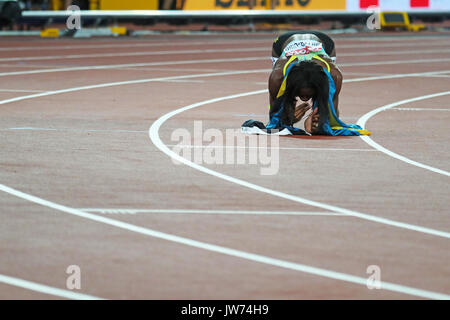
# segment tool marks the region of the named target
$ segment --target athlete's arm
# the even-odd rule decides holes
[[[279,90],[282,83],[283,77],[283,68],[285,64],[288,60],[281,58],[276,63],[269,77],[268,85],[269,89],[269,102],[271,107],[273,106]]]

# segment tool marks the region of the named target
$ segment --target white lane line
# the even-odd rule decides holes
[[[147,68],[143,67],[131,67],[127,68],[123,67],[118,67],[120,68],[110,68],[113,69],[122,70],[143,71],[161,71],[168,72],[178,71],[173,68],[159,68],[151,67]],[[195,68],[186,68],[182,67],[184,68],[177,70],[179,71],[188,72],[197,72],[201,71],[206,73],[207,72],[223,72],[231,70],[230,69],[220,68],[222,69],[214,68],[216,69],[208,68],[201,68],[201,70],[198,69],[200,68],[193,69]]]
[[[450,71],[446,70],[448,71],[442,71],[430,72],[426,73],[422,72],[415,76],[411,73],[411,77],[442,77],[446,78],[450,77],[450,75],[445,75],[450,72]],[[347,76],[392,76],[396,74],[386,73],[371,73],[367,72],[365,73],[353,72],[349,72],[345,71],[344,73],[343,71],[344,78]]]
[[[229,44],[234,45],[251,42],[252,44],[259,43],[270,44],[272,40],[268,39],[267,40],[255,39],[248,39],[246,40],[231,40],[218,43],[214,43],[215,40],[183,42],[174,42],[170,40],[160,43],[141,43],[119,44],[75,45],[56,46],[18,47],[14,47],[0,48],[0,52],[13,51],[23,51],[62,50],[85,49],[101,49],[116,48],[120,49],[155,47],[194,46],[207,44],[210,47],[212,42],[214,45],[225,45]],[[380,43],[374,44],[347,44],[339,43],[338,46],[339,50],[350,48],[382,48],[386,47],[390,48],[399,47],[403,48],[406,47],[417,47],[417,44],[413,43],[390,43],[384,44]],[[428,45],[433,45],[433,47],[447,47],[447,45],[439,41],[432,42],[427,42]],[[405,52],[409,54],[416,53],[412,50]],[[266,46],[259,49],[263,50],[263,49],[267,50]]]
[[[448,73],[450,71],[448,70],[444,70],[442,71],[423,72],[419,73],[399,74],[388,75],[384,75],[369,77],[362,78],[344,79],[343,83],[348,83],[366,81],[376,80],[391,79],[401,78],[408,77],[414,77],[431,75]]]
[[[270,60],[270,50],[265,47],[263,48],[252,48],[212,49],[175,50],[155,51],[129,52],[104,53],[84,54],[51,56],[45,55],[46,56],[23,57],[15,57],[1,58],[1,62],[12,61],[35,61],[52,60],[61,59],[65,60],[70,59],[98,58],[111,57],[126,57],[139,56],[172,55],[195,54],[229,53],[246,52],[269,52],[266,60]]]
[[[160,213],[169,214],[202,214],[225,215],[283,215],[306,216],[347,216],[338,213],[330,212],[314,212],[310,211],[306,212],[298,211],[272,211],[238,210],[216,210],[194,209],[137,209],[115,208],[114,209],[108,208],[81,208],[77,210],[91,213],[112,214],[136,214],[145,213],[156,214]]]
[[[177,50],[151,51],[127,52],[102,53],[67,55],[55,55],[51,56],[47,55],[43,56],[19,57],[7,57],[1,58],[1,62],[11,61],[35,61],[54,60],[61,59],[65,60],[70,59],[98,58],[111,57],[122,57],[143,56],[166,55],[195,54],[229,53],[242,52],[268,52],[268,60],[269,58],[270,50],[266,47],[251,47],[249,48],[237,48],[205,49]],[[432,50],[422,50],[416,53],[410,50],[406,51],[376,52],[341,53],[340,52],[339,57],[377,56],[384,55],[399,55],[446,53],[450,52],[450,49],[434,49]]]
[[[269,37],[266,39],[258,39],[248,38],[228,40],[210,39],[203,41],[194,41],[180,42],[172,40],[167,40],[162,42],[140,43],[122,43],[106,44],[84,45],[43,46],[33,46],[11,47],[0,48],[0,51],[17,51],[58,50],[86,49],[123,48],[156,47],[167,46],[202,45],[204,44],[211,45],[211,43],[220,45],[225,44],[235,44],[237,45],[241,43],[259,43],[270,44],[274,39]],[[396,38],[392,37],[383,39],[373,38],[353,38],[349,39],[339,38],[334,39],[338,44],[339,49],[346,48],[363,48],[402,47],[417,47],[417,43],[393,43],[393,38],[397,42],[400,40],[410,41],[411,40],[423,40],[423,38]],[[435,47],[439,46],[446,47],[446,43],[441,41],[443,37],[427,37],[427,44]],[[366,41],[389,42],[385,44],[381,43],[373,44],[343,44],[347,41],[351,42],[356,40],[361,41]]]
[[[392,108],[392,110],[407,111],[450,111],[450,108]]]
[[[177,65],[200,64],[214,63],[231,62],[239,62],[252,61],[265,60],[269,61],[269,57],[266,56],[262,57],[233,58],[221,59],[204,59],[196,60],[174,61],[157,62],[143,63],[120,64],[106,65],[98,65],[75,67],[54,68],[48,69],[32,70],[24,71],[8,72],[0,73],[0,76],[10,76],[32,74],[50,73],[59,72],[71,72],[76,71],[113,69],[125,69],[131,67],[159,66]],[[266,70],[270,72],[271,68]]]
[[[19,287],[29,290],[63,298],[78,300],[102,300],[104,299],[93,296],[79,293],[67,290],[64,290],[52,287],[21,279],[0,274],[0,283],[4,283],[8,285]]]
[[[443,78],[450,78],[450,75],[429,75],[427,76],[425,77]]]
[[[250,70],[234,71],[214,73],[204,73],[187,75],[179,76],[173,76],[157,78],[143,79],[137,80],[123,81],[93,85],[79,87],[75,87],[66,89],[51,91],[13,98],[0,101],[0,105],[15,102],[47,96],[80,91],[101,88],[134,84],[154,82],[165,80],[185,79],[207,77],[212,77],[232,75],[243,74],[258,73],[267,72],[264,68],[263,70]]]
[[[372,149],[347,148],[325,148],[303,147],[276,147],[275,150],[294,150],[317,151],[342,151],[369,152],[373,152],[377,150]],[[205,145],[207,146],[199,145],[181,145],[167,144],[168,147],[188,148],[209,149],[209,148],[213,149],[217,148],[234,149],[258,149],[261,147],[247,146],[238,146],[216,145]]]
[[[61,132],[59,131],[74,132],[85,132],[112,133],[144,133],[149,132],[146,130],[122,130],[118,129],[114,130],[114,129],[109,130],[105,129],[74,129],[64,128],[60,129],[52,128],[45,128],[23,127],[16,127],[18,128],[14,128],[0,129],[0,131],[52,131]]]
[[[12,128],[2,129],[2,131],[37,131],[58,131],[58,129],[50,128],[42,128],[24,127],[19,127],[15,128]]]
[[[222,101],[260,94],[268,92],[265,90],[259,90],[226,96],[207,100],[189,105],[172,111],[157,119],[152,125],[149,130],[149,136],[154,145],[164,153],[173,159],[178,161],[194,169],[241,186],[275,196],[281,198],[331,211],[356,217],[366,220],[395,227],[399,228],[423,233],[446,238],[450,238],[450,233],[443,231],[405,223],[370,215],[307,199],[293,195],[288,194],[264,187],[239,179],[218,172],[200,165],[180,156],[163,143],[159,135],[159,129],[165,122],[176,115],[186,111],[192,109]]]
[[[153,79],[146,79],[142,80],[138,80],[121,82],[106,83],[97,85],[65,89],[56,91],[48,92],[40,94],[30,95],[0,101],[0,105],[8,103],[14,102],[46,96],[60,94],[70,92],[85,90],[98,88],[102,88],[120,85],[125,85],[132,84],[150,82],[155,80]],[[26,200],[36,202],[31,199],[36,199],[36,197],[29,195],[0,184],[0,191],[2,191],[13,195],[18,196]],[[442,236],[448,236],[448,234],[437,231],[436,234],[434,230],[419,227],[419,229],[415,228],[415,231],[429,233],[431,230],[431,234]],[[37,198],[41,204],[46,205],[55,209],[60,210],[60,206],[42,199]],[[313,268],[308,266],[303,266],[297,270],[305,272],[310,272],[313,270],[324,270],[322,269]],[[384,223],[385,222],[391,223],[392,221],[387,220],[382,218],[367,216],[367,218],[376,218],[373,221]],[[411,227],[411,225],[396,222],[393,225],[407,229]],[[142,231],[145,233],[149,230],[135,226],[133,226],[130,228],[136,232]],[[440,294],[433,293],[433,298],[440,299],[438,298],[448,299],[449,296]],[[402,286],[394,285],[389,290],[398,290],[405,287]],[[375,77],[368,79],[362,78],[358,81],[374,80],[379,79],[384,77]],[[188,76],[170,77],[172,79],[183,78],[188,77],[192,77],[193,75]],[[283,197],[285,196],[285,194],[274,191],[276,195]],[[270,259],[272,260],[265,262],[267,263],[271,261],[275,263],[276,266],[279,260],[274,259]],[[122,223],[112,220],[106,220],[114,224],[117,223],[121,224]],[[79,214],[80,212],[82,217],[85,213],[80,211],[74,211],[72,214],[75,212]],[[262,90],[255,93],[267,93],[267,90]],[[335,275],[339,278],[341,274],[333,272],[332,275]],[[264,190],[265,188],[260,187],[255,185],[257,191],[258,189]],[[410,291],[410,287],[407,292],[417,292],[416,289],[412,288],[413,291]],[[281,261],[281,265],[279,266],[284,266],[285,262]],[[291,263],[287,262],[289,266],[295,267]],[[237,250],[233,250],[233,253],[239,253]],[[289,195],[286,195],[288,199],[292,200]],[[408,77],[408,75],[403,75],[399,77]],[[213,245],[205,244],[209,248]],[[309,203],[315,203],[310,201],[305,199]],[[423,290],[419,290],[419,293],[423,293]],[[196,76],[205,76],[203,74]],[[65,207],[63,207],[71,210],[73,209]],[[268,189],[270,193],[273,191]],[[295,201],[297,201],[297,197],[293,197],[296,199]],[[56,209],[53,205],[57,205]],[[329,270],[324,274],[328,274]],[[352,80],[357,81],[357,78]],[[209,169],[203,168],[207,171]],[[193,240],[187,239],[191,242]],[[66,212],[68,211],[61,210],[62,211]],[[329,211],[335,211],[334,209]],[[230,252],[226,253],[230,255]],[[160,234],[162,234],[158,232],[154,231]],[[326,210],[328,211],[328,207]],[[236,72],[231,72],[234,73]],[[235,178],[230,178],[233,179]],[[266,191],[261,191],[264,192]],[[89,217],[92,218],[94,217]],[[248,253],[243,253],[246,254]],[[260,256],[255,256],[258,257]],[[257,261],[259,260],[254,260]],[[352,277],[354,276],[349,276]]]
[[[246,43],[249,41],[253,43],[266,43],[271,40],[250,39],[246,40],[239,40],[239,39],[224,41],[218,41],[213,39],[209,39],[211,40],[201,41],[175,42],[172,40],[167,40],[163,42],[149,43],[129,43],[121,44],[123,43],[109,44],[81,45],[50,46],[39,46],[33,47],[29,46],[17,47],[0,48],[0,51],[26,51],[49,50],[54,50],[91,49],[119,48],[125,48],[127,49],[131,48],[148,47],[159,47],[163,46],[172,47],[186,46],[193,45],[191,46],[202,45],[206,44],[209,46],[217,41],[217,45],[228,44],[237,44]]]
[[[37,68],[48,68],[55,67],[55,66],[50,64],[32,63],[20,63],[20,62],[12,64],[11,63],[7,64],[2,64],[0,59],[0,67],[9,68],[32,68],[30,67]]]
[[[450,53],[450,49],[433,49],[431,50],[423,50],[425,51],[419,50],[415,51],[411,50],[395,51],[368,52],[348,53],[338,53],[337,56],[338,60],[341,57],[350,57],[369,56],[398,55],[405,55],[410,56],[415,54],[419,55],[423,53],[429,54],[440,53]]]
[[[50,73],[59,72],[69,72],[90,70],[89,71],[95,70],[114,69],[122,70],[121,69],[127,70],[127,68],[152,66],[169,65],[179,65],[211,63],[239,62],[264,60],[269,61],[268,55],[263,57],[249,57],[237,58],[215,59],[202,59],[196,60],[176,61],[160,62],[140,63],[124,64],[102,65],[57,68],[33,70],[8,72],[0,73],[0,76],[12,76],[32,74]],[[426,60],[422,59],[416,60],[400,60],[390,61],[368,62],[346,63],[337,64],[341,67],[365,66],[398,64],[413,63],[428,63],[450,61],[450,58],[441,58],[439,59],[430,59]],[[271,69],[267,69],[267,73],[271,71]]]
[[[429,63],[446,62],[450,61],[450,58],[438,58],[436,59],[430,59],[426,60],[422,59],[408,60],[396,60],[384,61],[368,62],[346,63],[338,64],[339,67],[343,67],[364,66],[386,65],[408,64]]]
[[[341,38],[337,37],[335,40],[361,41],[379,42],[388,41],[394,46],[402,47],[409,44],[397,43],[400,41],[409,41],[413,40],[415,42],[420,42],[421,45],[424,40],[431,40],[429,39],[437,40],[437,43],[447,43],[447,36],[443,36],[435,35],[437,36],[425,35],[419,35],[415,36],[411,35],[403,35],[401,34],[397,36],[393,35],[388,36],[382,35],[384,36],[373,36],[375,35],[369,36],[355,37]],[[410,45],[417,48],[417,44],[415,43]],[[366,44],[361,44],[357,46],[366,46]]]
[[[270,72],[270,69],[259,69],[255,70],[251,70],[233,71],[213,73],[205,73],[177,76],[173,76],[157,78],[123,81],[99,84],[58,90],[39,93],[25,96],[17,97],[0,101],[0,105],[19,101],[53,95],[73,92],[93,89],[102,88],[125,85],[145,83],[166,80],[173,80],[197,78],[208,77],[212,77],[241,74],[260,73]],[[380,76],[344,80],[344,83],[388,79],[409,77],[413,76],[422,75],[448,73],[449,69],[444,71],[417,73],[404,74]],[[263,92],[267,92],[267,89],[260,91]]]
[[[377,143],[368,136],[360,136],[362,140],[377,150],[381,151],[389,156],[409,164],[415,166],[443,175],[450,176],[450,172],[430,166],[417,162],[393,152],[385,148]],[[448,95],[450,94],[450,91],[446,91],[444,92],[436,93],[403,100],[386,105],[375,109],[367,113],[360,118],[357,122],[358,125],[365,127],[367,121],[371,118],[377,114],[381,112],[404,104],[433,98]]]
[[[252,117],[267,118],[268,120],[268,114],[264,114],[246,113],[234,113],[236,114],[232,114],[232,116],[237,117]],[[267,83],[265,81],[264,83],[260,83],[263,85],[267,85]]]
[[[0,131],[53,131],[58,132],[62,131],[69,132],[77,132],[110,133],[148,133],[148,130],[127,130],[113,129],[109,130],[105,129],[80,129],[64,128],[60,129],[52,128],[45,128],[23,127],[0,129]],[[377,152],[377,150],[371,149],[349,148],[325,148],[303,147],[278,147],[275,149],[282,150],[294,150],[317,151],[344,151],[367,152]],[[200,148],[204,149],[211,148],[222,148],[245,149],[259,149],[259,147],[247,146],[231,146],[215,145],[211,146],[189,145],[167,145],[172,147],[187,148]]]
[[[42,90],[27,90],[11,89],[1,89],[0,87],[0,92],[6,92],[17,93],[15,92],[20,93],[35,92],[46,92]]]
[[[161,80],[158,82],[179,83],[203,83],[207,81],[205,80],[178,80],[174,79],[176,80]]]
[[[96,129],[71,129],[65,128],[63,129],[49,128],[17,127],[19,128],[14,128],[0,129],[0,131],[52,131],[58,132],[62,131],[69,132],[73,132],[114,133],[148,133],[148,130],[118,130]],[[293,150],[316,151],[334,151],[357,152],[377,152],[377,150],[372,149],[350,148],[327,148],[305,147],[277,147],[276,150]],[[186,148],[190,148],[195,149],[195,148],[206,149],[210,148],[239,149],[258,149],[261,147],[245,146],[237,146],[215,145],[211,146],[195,145],[166,145],[170,147]]]
[[[383,73],[365,72],[353,72],[345,71],[347,72],[343,72],[344,76],[344,78],[347,76],[377,76],[394,75],[391,73]]]
[[[208,243],[161,232],[112,219],[96,215],[48,201],[32,195],[24,193],[1,184],[0,185],[0,190],[7,193],[31,202],[60,211],[76,216],[116,227],[133,232],[165,240],[213,252],[240,258],[251,261],[273,266],[302,272],[322,277],[339,280],[364,286],[367,286],[367,278],[364,278],[352,275],[325,269],[273,258]],[[381,289],[405,294],[430,299],[450,299],[450,295],[436,292],[429,291],[382,281],[381,284]]]

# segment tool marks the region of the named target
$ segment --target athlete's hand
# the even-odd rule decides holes
[[[309,133],[314,133],[316,132],[318,128],[319,120],[318,108],[316,108],[310,116],[305,120],[304,124],[305,130]]]
[[[297,106],[296,107],[294,112],[295,122],[295,123],[301,120],[307,111],[311,109],[311,105],[309,103],[305,102]]]

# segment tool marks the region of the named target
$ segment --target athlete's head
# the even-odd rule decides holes
[[[311,61],[302,61],[298,65],[293,66],[288,75],[284,99],[285,112],[284,113],[286,123],[291,125],[295,122],[294,115],[297,97],[306,102],[312,98],[313,102],[317,104],[321,121],[320,120],[319,126],[328,117],[328,104],[329,86],[328,77],[321,66]]]

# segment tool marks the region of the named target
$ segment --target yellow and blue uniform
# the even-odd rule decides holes
[[[286,88],[287,79],[290,71],[296,65],[297,65],[303,61],[309,61],[314,59],[322,61],[326,66],[324,71],[328,78],[329,87],[328,106],[328,119],[324,120],[318,129],[318,133],[326,135],[337,136],[371,135],[370,131],[364,130],[359,126],[355,124],[346,124],[339,119],[335,111],[333,100],[334,95],[336,90],[334,81],[330,74],[330,66],[325,60],[315,53],[303,55],[292,55],[284,67],[283,72],[283,80],[270,114],[270,120],[265,129],[275,130],[288,129],[293,134],[305,134],[303,130],[282,123],[281,119],[281,115],[284,109],[284,100],[283,98]],[[317,108],[317,102],[313,102],[313,111]]]

